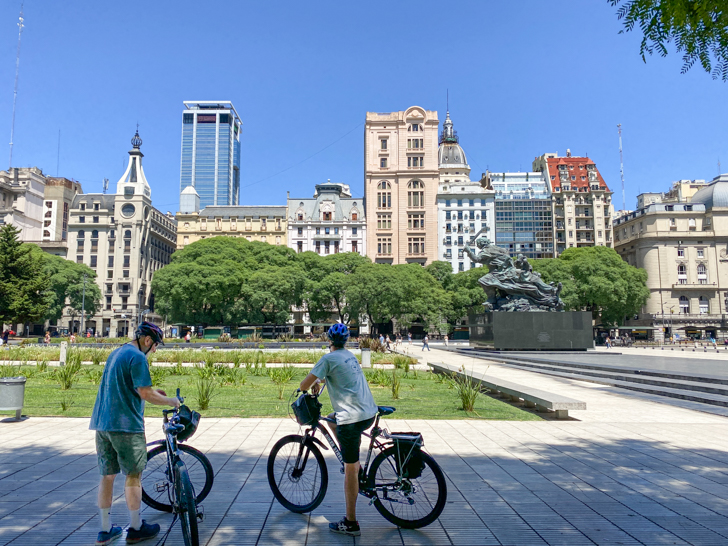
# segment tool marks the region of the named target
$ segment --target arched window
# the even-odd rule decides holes
[[[689,314],[690,310],[689,309],[689,301],[687,297],[685,296],[680,296],[679,301],[679,303],[680,313],[685,314]]]
[[[408,188],[408,207],[413,208],[420,208],[424,207],[424,185],[421,181],[417,180],[409,181]]]
[[[92,233],[91,238],[93,239],[97,239],[98,237],[98,230],[93,230]]]
[[[678,284],[687,284],[687,272],[686,265],[684,264],[679,264],[678,267]]]
[[[52,216],[52,211],[47,211],[44,216],[46,218],[51,218]]]
[[[704,263],[700,263],[697,267],[697,276],[699,284],[708,284],[707,268]]]
[[[125,230],[124,234],[124,238],[126,239],[130,239],[131,237],[131,230]]]
[[[79,230],[77,236],[78,239],[84,239],[85,235],[85,232],[83,230]]]
[[[702,314],[709,314],[709,302],[707,298],[703,296],[699,296],[699,313]]]
[[[377,187],[378,191],[377,196],[377,208],[391,208],[391,187],[390,183],[386,181],[381,181]]]
[[[43,236],[46,237],[50,237],[50,232],[48,230],[44,230],[43,232]]]

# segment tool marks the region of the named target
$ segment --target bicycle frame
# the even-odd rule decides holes
[[[181,460],[176,435],[179,430],[176,428],[182,426],[174,422],[174,417],[177,413],[176,409],[172,410],[163,410],[163,430],[165,435],[164,439],[154,441],[146,444],[148,446],[165,444],[167,457],[167,470],[169,481],[174,485],[175,478],[173,468],[177,461]],[[170,423],[169,414],[174,415]],[[158,488],[157,492],[161,492]]]

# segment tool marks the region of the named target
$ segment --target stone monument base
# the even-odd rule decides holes
[[[491,311],[469,315],[470,344],[477,347],[485,347],[501,350],[585,350],[593,348],[592,312],[505,312]]]

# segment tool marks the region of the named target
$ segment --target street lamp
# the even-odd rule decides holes
[[[82,313],[81,330],[80,334],[83,336],[85,333],[85,291],[87,276],[85,272],[83,276],[83,280],[82,305]]]

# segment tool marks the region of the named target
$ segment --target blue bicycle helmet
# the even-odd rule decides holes
[[[140,324],[136,330],[136,338],[138,339],[144,336],[150,336],[154,342],[164,345],[163,340],[164,335],[161,329],[156,325],[149,322],[145,321]]]
[[[329,328],[327,335],[332,344],[337,347],[343,347],[347,341],[349,337],[350,333],[348,328],[345,324],[341,323],[336,323]]]

